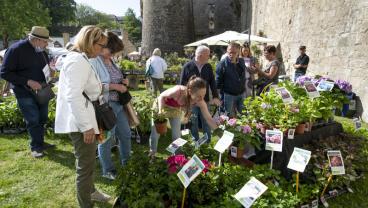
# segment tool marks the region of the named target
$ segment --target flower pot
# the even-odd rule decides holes
[[[305,124],[303,123],[300,124],[299,123],[295,130],[295,133],[298,134],[304,134],[305,128]]]
[[[149,90],[151,89],[150,85],[150,81],[148,80],[145,81],[145,86],[146,90],[150,91]]]
[[[312,129],[313,123],[311,122],[306,122],[305,125],[305,132],[310,132]]]
[[[154,120],[156,121],[154,122],[157,133],[161,135],[166,134],[167,130],[167,119],[166,119],[163,121]]]

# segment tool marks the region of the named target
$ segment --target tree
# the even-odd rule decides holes
[[[49,15],[51,18],[51,25],[50,30],[51,34],[60,33],[57,28],[58,25],[66,24],[71,22],[75,20],[75,18],[76,4],[74,0],[56,0],[58,1],[52,0],[40,0],[40,1],[46,9],[47,7],[49,11]]]
[[[136,45],[140,43],[141,42],[142,32],[142,25],[141,21],[137,18],[134,12],[131,8],[128,8],[123,19],[123,26],[124,30],[128,32],[130,38]]]
[[[96,25],[104,29],[110,29],[117,28],[117,25],[112,16],[106,14],[98,11],[91,7],[87,5],[82,4],[78,4],[77,6],[76,13],[76,21],[79,26],[92,25]]]
[[[26,31],[30,31],[32,26],[36,25],[45,27],[49,25],[51,20],[48,13],[48,9],[43,7],[39,0],[16,0],[18,1],[10,0],[0,0],[0,33],[3,39],[4,48],[8,48],[8,42],[9,38],[14,39],[20,38],[26,36]]]

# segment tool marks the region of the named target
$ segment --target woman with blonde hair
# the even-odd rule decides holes
[[[99,99],[102,91],[102,86],[100,80],[87,59],[96,57],[106,45],[108,39],[101,29],[95,26],[84,26],[78,34],[74,45],[71,52],[64,58],[60,74],[56,109],[55,128],[55,133],[67,133],[71,139],[74,147],[74,152],[76,160],[76,175],[77,198],[80,207],[86,208],[93,207],[93,201],[102,201],[107,202],[111,197],[96,190],[93,182],[95,165],[96,141],[95,135],[99,133],[93,105],[91,102]],[[87,100],[83,93],[87,95],[91,101]]]
[[[248,43],[245,43],[241,48],[239,57],[243,59],[246,67],[245,77],[246,75],[245,82],[245,90],[243,94],[244,99],[245,98],[251,96],[252,96],[252,91],[253,87],[252,86],[252,82],[254,79],[254,75],[256,72],[256,67],[258,66],[257,59],[254,57],[253,57],[249,46]]]

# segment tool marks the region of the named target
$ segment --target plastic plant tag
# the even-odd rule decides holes
[[[234,134],[225,130],[222,137],[219,139],[214,148],[216,150],[221,153],[223,153],[231,144],[233,142]]]
[[[195,155],[193,155],[193,156],[183,167],[179,172],[177,175],[184,186],[186,189],[192,181],[200,174],[205,167],[201,160]]]
[[[269,188],[255,178],[253,177],[251,177],[251,178],[241,189],[234,197],[235,198],[246,208],[251,207],[251,206],[255,201],[258,198]]]

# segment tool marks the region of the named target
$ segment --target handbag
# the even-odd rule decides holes
[[[131,101],[132,97],[130,93],[128,92],[130,91],[126,91],[125,93],[118,92],[119,102],[120,104],[124,106],[125,105]]]
[[[55,97],[55,94],[52,89],[53,85],[54,84],[41,83],[42,88],[39,90],[33,90],[29,88],[28,88],[38,104],[43,105],[48,103],[51,99]]]
[[[150,63],[148,67],[146,67],[145,74],[146,77],[151,77],[154,72],[154,70],[152,66],[151,61],[150,62]]]
[[[136,112],[133,107],[131,103],[129,102],[123,107],[125,111],[128,118],[129,125],[132,129],[133,128],[137,127],[140,123],[139,119]]]
[[[117,119],[115,113],[114,113],[112,108],[109,106],[108,102],[102,102],[102,100],[91,101],[90,99],[85,92],[83,92],[83,96],[89,101],[92,103],[95,111],[95,114],[97,122],[99,129],[106,130],[110,130],[116,125]]]

